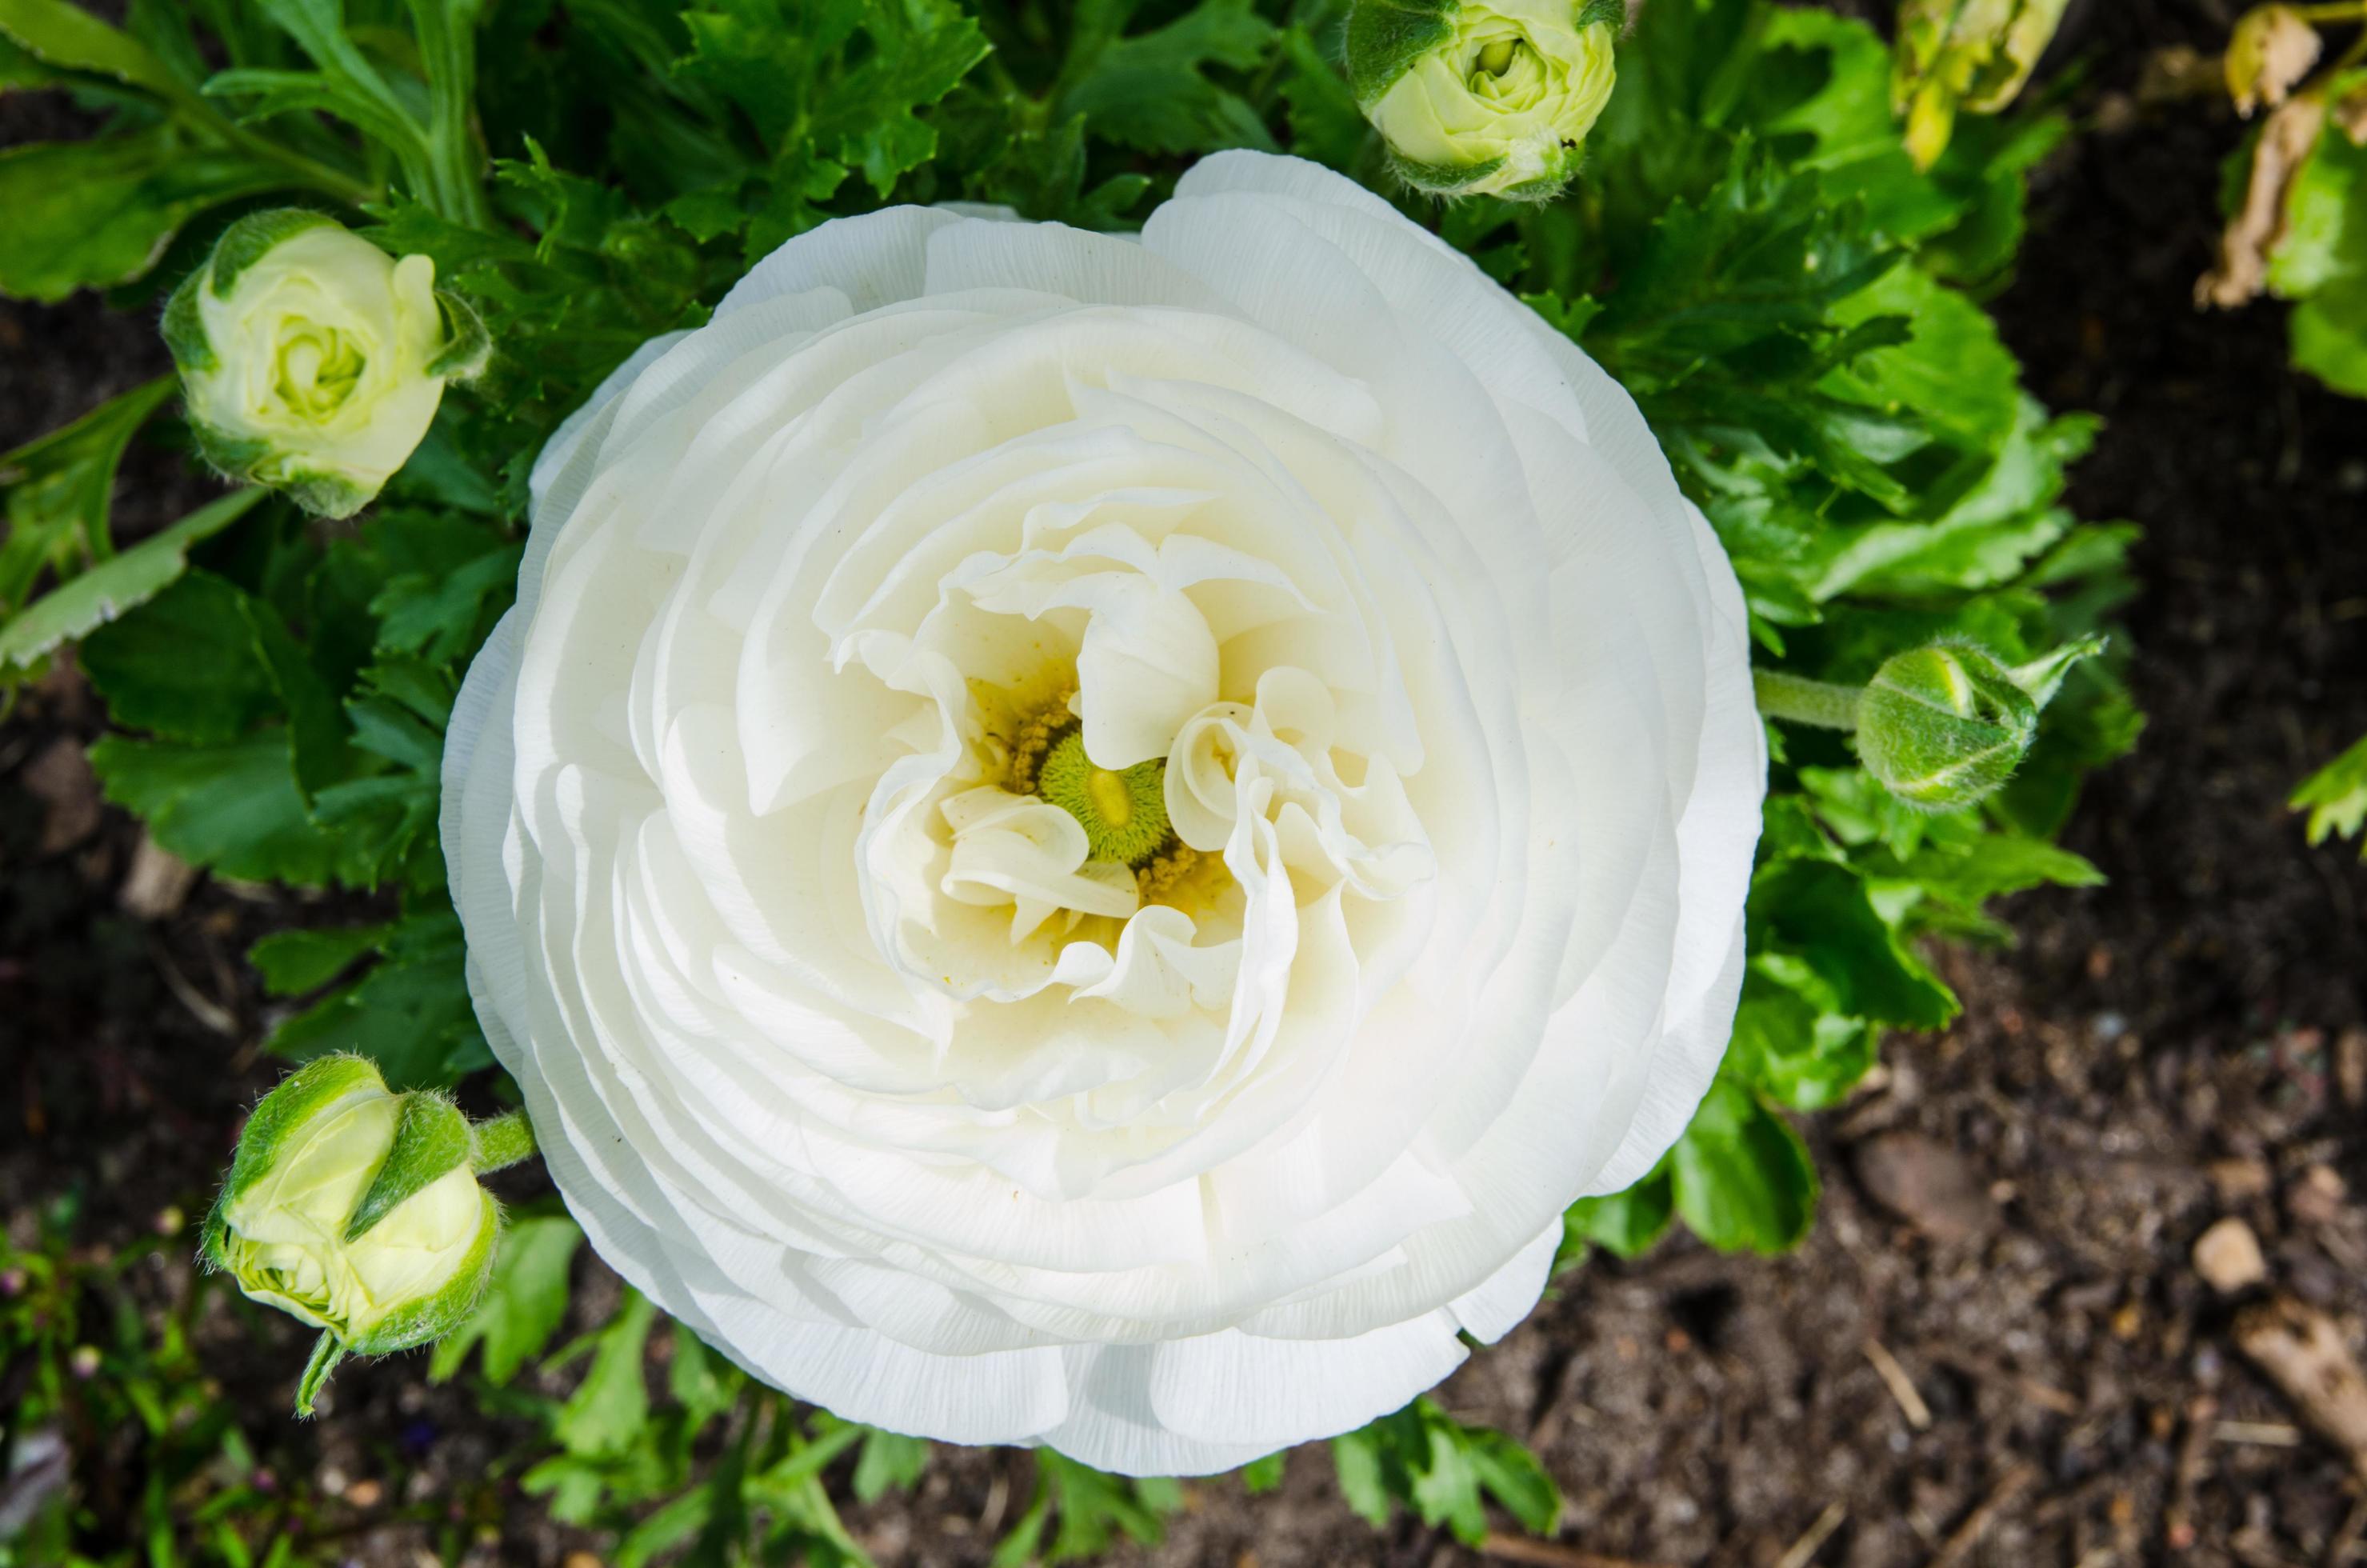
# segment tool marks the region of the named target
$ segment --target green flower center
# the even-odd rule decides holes
[[[325,419],[335,415],[353,393],[366,368],[367,357],[345,333],[310,322],[293,321],[282,326],[277,345],[277,393],[288,410],[308,419]]]
[[[1070,731],[1052,744],[1036,772],[1036,791],[1040,798],[1068,812],[1085,829],[1091,859],[1119,862],[1138,869],[1151,862],[1170,842],[1171,830],[1163,796],[1164,758],[1153,758],[1119,771],[1097,767],[1086,756],[1080,729]]]
[[[1478,57],[1478,68],[1490,76],[1502,77],[1511,68],[1521,45],[1517,40],[1499,40],[1484,45]]]

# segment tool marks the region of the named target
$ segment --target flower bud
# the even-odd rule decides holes
[[[2058,27],[2069,0],[1905,0],[1899,12],[1893,83],[1894,108],[1907,119],[1906,148],[1918,169],[1929,169],[1946,149],[1958,109],[1994,114],[2017,98]]]
[[[1985,651],[1968,643],[1938,643],[1891,657],[1881,666],[1856,704],[1856,740],[1862,763],[1893,795],[1914,805],[1942,811],[1974,803],[2004,785],[2035,739],[2040,710],[2055,693],[2068,665],[2101,648],[2090,639],[2021,668],[2009,668]]]
[[[317,212],[290,209],[251,214],[226,229],[209,260],[176,289],[164,310],[164,335],[182,376],[189,420],[205,456],[230,476],[280,488],[311,512],[343,518],[367,504],[414,450],[434,419],[447,381],[474,375],[487,355],[483,326],[464,302],[434,288],[434,262],[421,254],[396,259]]]
[[[1581,143],[1609,99],[1614,83],[1614,41],[1625,13],[1621,0],[1359,0],[1349,15],[1346,34],[1346,72],[1359,107],[1386,141],[1392,171],[1417,189],[1441,196],[1488,194],[1517,200],[1546,200],[1560,191],[1580,166]]]
[[[455,1328],[471,1310],[491,1268],[499,1223],[497,1204],[475,1179],[470,1127],[456,1108],[434,1094],[390,1092],[373,1063],[355,1056],[328,1056],[299,1069],[260,1103],[243,1132],[225,1187],[205,1228],[205,1256],[234,1278],[242,1292],[322,1328],[328,1365],[343,1353],[379,1354],[425,1344]],[[308,1376],[304,1405],[318,1380]]]
[[[2248,118],[2262,104],[2272,108],[2284,102],[2293,87],[2305,78],[2322,52],[2322,40],[2316,28],[2290,5],[2270,4],[2248,11],[2236,26],[2223,63],[2227,89],[2239,113]]]

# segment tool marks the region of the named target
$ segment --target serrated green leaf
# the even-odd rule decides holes
[[[504,1229],[491,1279],[470,1319],[436,1346],[428,1371],[432,1381],[447,1381],[464,1365],[470,1352],[481,1348],[480,1371],[493,1386],[505,1386],[527,1362],[541,1353],[563,1319],[568,1305],[571,1262],[583,1237],[573,1221],[561,1214],[513,1217]]]
[[[258,971],[267,994],[285,996],[302,994],[328,983],[365,956],[380,951],[392,927],[389,925],[366,926],[277,931],[261,938],[247,953],[248,961]]]
[[[172,585],[186,569],[188,549],[235,522],[268,494],[261,489],[245,489],[216,499],[173,525],[67,581],[0,625],[0,670],[28,668],[70,641],[85,637],[151,600]]]
[[[191,863],[235,879],[312,886],[358,879],[353,851],[312,823],[295,784],[285,731],[272,727],[228,743],[199,745],[109,736],[91,748],[91,761],[108,800],[142,817],[159,846]]]
[[[623,1453],[638,1440],[650,1417],[650,1401],[642,1359],[656,1311],[648,1299],[628,1287],[618,1312],[595,1336],[592,1361],[582,1381],[552,1419],[552,1435],[569,1454],[581,1457],[613,1457]]]
[[[103,562],[113,553],[108,512],[116,474],[132,436],[173,393],[175,382],[168,377],[147,382],[112,399],[60,429],[0,457],[0,493],[5,493],[6,535],[0,539],[0,608],[22,609],[45,572],[67,574],[84,563]]]
[[[1715,1248],[1771,1254],[1789,1249],[1804,1238],[1814,1214],[1818,1185],[1815,1168],[1797,1133],[1747,1090],[1723,1077],[1716,1083],[1670,1158],[1676,1206],[1689,1228]]]
[[[1838,1010],[1846,1016],[1925,1029],[1943,1028],[1959,1011],[1955,997],[1909,949],[1874,904],[1864,878],[1849,866],[1829,860],[1789,859],[1765,867],[1755,878],[1747,911],[1754,949],[1795,952],[1831,987]]]
[[[1210,71],[1246,72],[1263,63],[1276,33],[1257,13],[1251,0],[1201,0],[1171,21],[1138,34],[1125,31],[1139,0],[1085,0],[1070,24],[1068,52],[1052,97],[1056,117],[1082,116],[1091,133],[1146,151],[1204,152],[1240,146],[1275,150],[1261,119],[1238,94],[1217,84]]]
[[[291,182],[284,167],[194,138],[168,124],[79,142],[38,143],[0,151],[0,209],[11,216],[0,229],[0,294],[50,304],[81,289],[109,287],[141,278],[154,265],[183,224],[210,207],[288,187]]]
[[[2355,837],[2367,824],[2367,738],[2363,738],[2303,782],[2290,799],[2293,809],[2308,811],[2307,834],[2311,845],[2322,844],[2328,836]],[[2362,846],[2362,855],[2367,855],[2367,846]]]

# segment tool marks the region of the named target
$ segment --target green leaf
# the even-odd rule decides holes
[[[0,669],[28,668],[66,642],[87,635],[149,601],[171,585],[186,569],[188,549],[235,522],[268,494],[261,489],[244,489],[222,496],[118,555],[70,579],[0,625]]]
[[[409,916],[387,929],[381,960],[357,983],[336,991],[281,1024],[265,1042],[266,1051],[302,1062],[334,1051],[357,1054],[375,1062],[394,1089],[443,1088],[492,1062],[467,989],[464,949],[457,919],[447,909]]]
[[[1796,1110],[1822,1110],[1839,1105],[1874,1065],[1877,1036],[1874,1024],[1849,1012],[1829,983],[1795,953],[1759,954],[1746,972],[1743,993],[1723,1071],[1736,1082],[1759,1090],[1778,1103]]]
[[[595,1335],[593,1360],[583,1381],[552,1419],[552,1436],[569,1454],[583,1457],[615,1457],[634,1446],[650,1418],[650,1401],[642,1361],[656,1310],[647,1298],[628,1287],[618,1313]]]
[[[570,1267],[583,1236],[572,1220],[560,1214],[512,1218],[504,1230],[489,1285],[470,1320],[435,1346],[429,1369],[431,1381],[447,1381],[465,1363],[470,1352],[481,1346],[480,1371],[495,1387],[506,1385],[527,1362],[539,1355],[563,1320],[568,1303]]]
[[[2356,397],[2367,397],[2367,272],[2349,275],[2302,301],[2293,312],[2290,328],[2293,365],[2325,382],[2332,390]]]
[[[118,620],[89,636],[82,650],[83,668],[96,688],[107,699],[114,722],[175,740],[208,745],[234,742],[263,720],[284,711],[273,676],[259,656],[246,593],[222,578],[200,571],[187,573],[138,615]]]
[[[1838,1009],[1845,1015],[1923,1029],[1938,1029],[1953,1020],[1960,1007],[1954,995],[1910,950],[1874,904],[1864,878],[1850,866],[1828,860],[1788,859],[1763,868],[1755,878],[1747,909],[1754,949],[1776,949],[1795,953],[1831,988]]]
[[[1051,97],[1055,119],[1082,116],[1089,132],[1124,145],[1154,152],[1206,152],[1234,146],[1275,150],[1270,134],[1246,101],[1209,74],[1213,71],[1246,72],[1263,63],[1276,35],[1274,28],[1257,15],[1251,0],[1201,0],[1172,20],[1146,32],[1129,35],[1125,30],[1140,0],[1085,0],[1070,23],[1068,51]]]
[[[1036,1560],[1059,1564],[1093,1557],[1110,1550],[1121,1534],[1143,1544],[1155,1544],[1163,1535],[1162,1517],[1182,1506],[1181,1494],[1171,1481],[1133,1481],[1102,1472],[1047,1448],[1034,1450],[1038,1480],[1029,1506],[998,1547],[991,1561],[996,1568],[1014,1568]],[[1048,1522],[1058,1519],[1048,1549],[1042,1544]]]
[[[51,68],[108,77],[169,100],[186,96],[186,89],[162,60],[130,35],[111,26],[69,0],[0,0],[0,32]]]
[[[266,994],[277,996],[300,995],[328,983],[363,957],[382,950],[391,929],[389,924],[314,929],[291,929],[273,933],[256,942],[246,956],[261,975]]]
[[[5,493],[6,538],[0,538],[0,609],[22,610],[43,573],[52,571],[67,576],[78,563],[102,562],[114,552],[108,520],[115,477],[131,437],[175,392],[169,376],[134,387],[59,430],[0,457],[0,493]]]
[[[1396,1413],[1333,1440],[1332,1449],[1342,1494],[1352,1508],[1376,1528],[1385,1528],[1398,1503],[1409,1505],[1427,1526],[1445,1526],[1466,1545],[1478,1547],[1488,1532],[1487,1503],[1492,1499],[1533,1532],[1548,1535],[1556,1528],[1561,1509],[1560,1494],[1536,1458],[1515,1440],[1493,1429],[1463,1426],[1424,1397]]]
[[[851,1483],[856,1499],[871,1504],[891,1490],[903,1491],[916,1485],[930,1459],[931,1444],[921,1438],[866,1427]]]
[[[1674,1211],[1672,1184],[1665,1168],[1658,1170],[1621,1193],[1578,1200],[1564,1215],[1564,1241],[1557,1257],[1556,1271],[1577,1261],[1588,1244],[1601,1245],[1621,1258],[1635,1258],[1654,1246],[1669,1228]]]
[[[173,124],[78,142],[31,144],[0,151],[0,209],[11,216],[0,229],[0,293],[49,304],[80,289],[109,287],[141,278],[159,260],[180,227],[208,208],[289,187],[286,169],[246,153],[193,139]]]
[[[2367,738],[2363,738],[2298,786],[2289,802],[2293,810],[2308,810],[2307,835],[2312,846],[2323,843],[2329,836],[2356,837],[2367,821]],[[2367,846],[2362,846],[2362,855],[2367,855]]]
[[[1253,1496],[1265,1494],[1278,1490],[1285,1477],[1289,1450],[1282,1449],[1251,1461],[1240,1468],[1240,1474],[1245,1492]]]
[[[109,736],[94,745],[89,756],[108,800],[142,818],[159,846],[194,864],[239,880],[316,886],[341,880],[354,866],[346,851],[311,820],[296,787],[284,731],[267,729],[229,743],[194,745]]]
[[[1805,1236],[1813,1217],[1819,1183],[1805,1146],[1791,1127],[1743,1087],[1724,1077],[1716,1081],[1670,1158],[1676,1207],[1688,1227],[1715,1248],[1772,1254],[1789,1249]]]

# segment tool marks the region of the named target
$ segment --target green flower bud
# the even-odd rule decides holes
[[[490,1272],[499,1225],[498,1206],[475,1179],[471,1130],[454,1106],[434,1094],[390,1092],[373,1063],[357,1056],[328,1056],[305,1065],[264,1098],[250,1119],[204,1236],[207,1259],[234,1278],[242,1292],[324,1330],[320,1378],[342,1353],[379,1354],[425,1344],[457,1327],[471,1310]],[[309,1374],[300,1410],[320,1379]]]
[[[291,209],[251,214],[225,230],[210,259],[177,288],[164,309],[164,335],[181,374],[190,424],[207,458],[232,477],[281,488],[309,511],[343,518],[368,504],[418,445],[434,419],[447,381],[472,376],[487,356],[483,325],[463,302],[434,288],[434,262],[423,255],[393,257],[319,213]]]
[[[1907,119],[1906,148],[1918,169],[1929,169],[1945,151],[1958,109],[1992,114],[2009,106],[2023,88],[2058,27],[2069,0],[1904,0],[1899,12],[1893,84],[1894,108]]]
[[[1364,113],[1387,143],[1390,166],[1408,185],[1437,196],[1488,194],[1518,200],[1546,200],[1557,194],[1580,167],[1581,143],[1609,99],[1614,83],[1614,41],[1625,13],[1622,0],[1358,0],[1346,21],[1346,62],[1349,83]]]
[[[1896,796],[1913,804],[1944,811],[1978,801],[2006,783],[2036,736],[2041,701],[2017,675],[1984,651],[1969,644],[1938,644],[1896,655],[1882,665],[1857,703],[1857,747],[1864,767]]]

